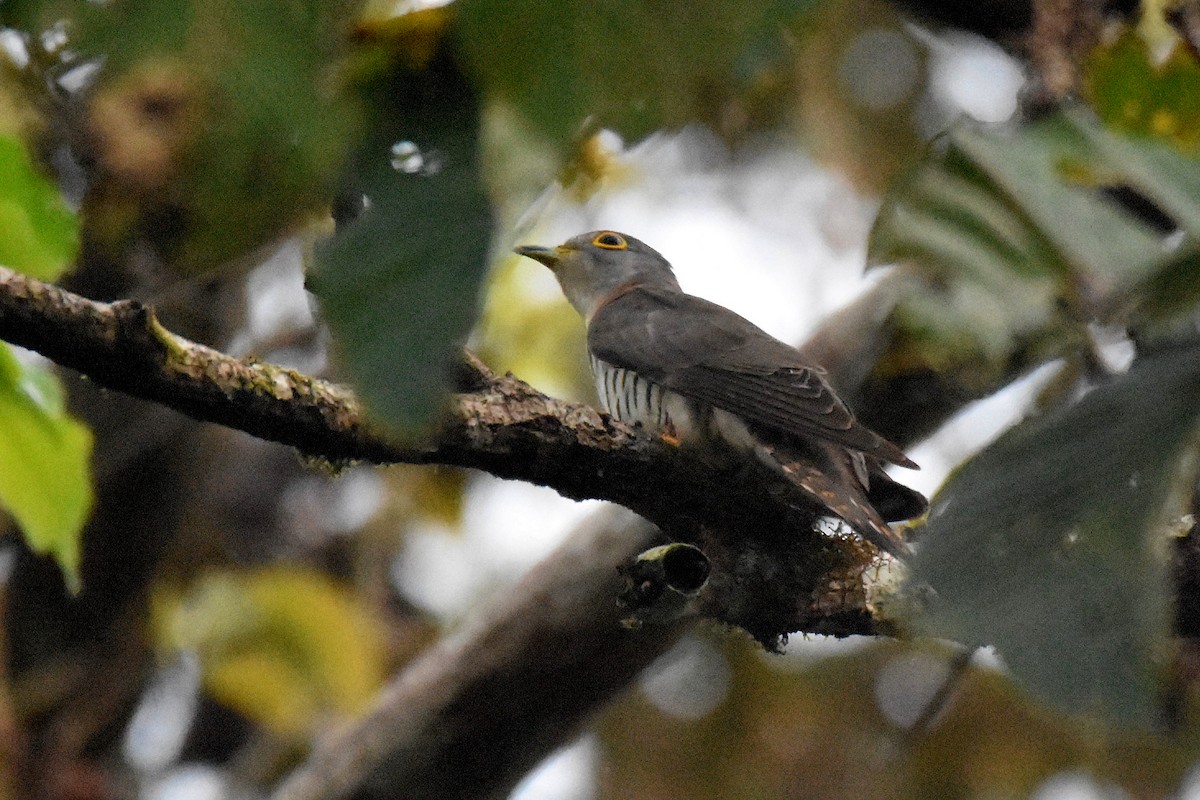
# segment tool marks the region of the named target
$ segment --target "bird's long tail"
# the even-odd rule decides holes
[[[911,547],[895,532],[891,529],[868,500],[865,488],[854,473],[852,465],[846,463],[841,470],[837,465],[831,465],[828,471],[824,471],[806,459],[789,452],[787,448],[770,445],[757,445],[755,454],[766,464],[783,475],[787,480],[800,488],[814,501],[845,521],[853,529],[871,543],[894,556],[903,559],[912,555]]]

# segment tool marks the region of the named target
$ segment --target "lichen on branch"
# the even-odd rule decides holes
[[[96,302],[0,267],[0,338],[35,351],[105,387],[162,404],[187,415],[297,448],[305,455],[341,462],[438,464],[479,469],[497,476],[548,486],[573,499],[605,499],[624,505],[659,526],[668,537],[700,546],[712,562],[713,578],[695,604],[700,613],[746,629],[769,647],[788,632],[868,633],[880,630],[862,576],[875,554],[856,539],[823,537],[812,528],[820,511],[797,490],[755,464],[717,465],[620,423],[593,408],[548,397],[511,375],[497,376],[468,352],[462,357],[457,384],[466,391],[449,396],[437,427],[419,440],[401,441],[373,422],[348,388],[250,357],[237,358],[173,334],[159,323],[151,307],[132,301]]]

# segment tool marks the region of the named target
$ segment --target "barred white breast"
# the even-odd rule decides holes
[[[620,421],[631,424],[639,423],[650,431],[683,441],[722,440],[735,447],[753,449],[754,440],[745,423],[734,415],[680,395],[644,378],[634,371],[618,367],[592,356],[590,360],[600,402],[605,410]]]
[[[669,432],[675,421],[664,406],[664,391],[662,387],[642,378],[635,372],[614,366],[592,356],[591,365],[600,401],[606,411],[619,420],[629,423],[640,423],[651,430]]]

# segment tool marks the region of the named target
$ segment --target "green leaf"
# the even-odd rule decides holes
[[[1108,174],[1119,178],[1122,184],[1134,189],[1151,201],[1194,239],[1200,239],[1200,159],[1186,155],[1167,143],[1149,138],[1114,135],[1094,126],[1079,124],[1076,128],[1094,152],[1096,160],[1103,163]]]
[[[1148,319],[1166,317],[1200,303],[1200,159],[1182,153],[1173,146],[1160,141],[1111,135],[1099,129],[1082,128],[1090,145],[1109,165],[1119,165],[1121,183],[1149,201],[1188,236],[1170,248],[1161,248],[1149,267],[1132,282],[1125,293],[1113,305],[1133,316],[1135,312]]]
[[[981,374],[1003,373],[1015,353],[1038,353],[1041,359],[1061,355],[1077,347],[1081,319],[1128,324],[1137,312],[1152,318],[1200,302],[1200,163],[1161,142],[1125,137],[1104,129],[1082,113],[1060,113],[1014,132],[994,133],[966,124],[957,127],[887,195],[869,241],[869,260],[875,264],[902,261],[919,266],[942,295],[937,299],[910,297],[901,302],[900,317],[934,364],[975,360]],[[1105,190],[1117,187],[1135,192],[1190,234],[1171,249],[1160,230],[1129,207],[1117,204]]]
[[[374,86],[372,133],[359,155],[351,181],[352,191],[365,194],[369,202],[362,216],[342,228],[318,253],[318,263],[309,285],[320,299],[344,365],[374,414],[401,433],[413,433],[427,424],[446,391],[451,360],[475,320],[481,281],[486,268],[492,221],[481,178],[478,154],[479,108],[473,89],[450,60],[439,56],[422,72],[396,71]]]
[[[66,414],[58,379],[40,368],[22,364],[8,347],[0,344],[0,503],[13,514],[32,550],[51,555],[58,561],[72,590],[77,590],[79,585],[80,537],[93,501],[90,468],[92,437],[90,430]]]
[[[1155,670],[1167,643],[1170,583],[1164,556],[1168,503],[1191,475],[1181,475],[1183,451],[1192,439],[1200,412],[1200,346],[1194,345],[1145,356],[1131,371],[1092,391],[1073,406],[1057,409],[1017,426],[958,471],[933,501],[913,565],[912,585],[926,584],[935,593],[918,625],[923,632],[972,644],[994,644],[1018,680],[1050,703],[1068,712],[1094,714],[1121,723],[1151,724],[1155,713]]]
[[[90,10],[71,0],[7,0],[0,4],[0,25],[24,31],[35,37],[56,26],[64,27],[70,29],[82,16],[86,16]]]
[[[754,91],[764,69],[786,53],[777,25],[807,4],[774,0],[702,0],[693,3],[567,0],[462,0],[458,5],[465,52],[474,71],[490,95],[516,106],[550,141],[561,147],[573,141],[587,124],[610,127],[634,140],[658,130],[712,117],[725,98]]]
[[[1084,68],[1083,92],[1092,107],[1105,123],[1127,134],[1161,138],[1193,156],[1200,155],[1200,66],[1186,47],[1178,43],[1166,59],[1161,59],[1134,27],[1130,26],[1116,39],[1093,49]]]
[[[1098,137],[1111,137],[1078,115],[1058,115],[1028,126],[1015,134],[990,133],[966,123],[949,132],[942,148],[936,151],[890,192],[872,231],[869,247],[871,263],[913,259],[935,273],[947,276],[965,276],[986,283],[1052,278],[1066,295],[1070,286],[1095,281],[1129,283],[1129,276],[1143,276],[1161,255],[1161,237],[1148,225],[1104,198],[1096,189],[1101,176],[1113,180],[1120,174],[1120,163],[1110,163],[1095,146]],[[931,231],[941,232],[930,243]]]
[[[280,734],[305,740],[333,714],[344,718],[362,714],[376,694],[385,674],[386,637],[370,606],[358,596],[319,573],[305,569],[277,567],[246,573],[209,573],[181,596],[164,591],[155,596],[154,621],[159,646],[199,653],[206,689],[219,701]]]
[[[67,207],[57,187],[38,172],[20,140],[10,136],[0,135],[0,232],[0,264],[42,280],[54,280],[72,264],[79,247],[78,227],[75,215]]]

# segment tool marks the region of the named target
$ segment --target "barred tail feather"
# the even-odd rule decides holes
[[[903,559],[912,556],[911,548],[898,534],[889,527],[867,499],[865,489],[857,483],[853,473],[847,470],[849,480],[839,480],[838,476],[827,474],[807,460],[799,459],[782,448],[769,445],[758,445],[756,455],[765,463],[801,489],[814,501],[845,521],[853,529],[871,543],[894,556]]]

